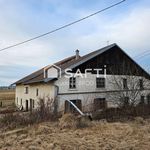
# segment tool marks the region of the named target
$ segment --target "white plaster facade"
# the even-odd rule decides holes
[[[48,83],[42,83],[27,85],[18,85],[16,88],[16,103],[19,107],[22,98],[22,104],[25,109],[26,105],[24,101],[32,99],[35,101],[35,107],[33,108],[36,108],[39,98],[44,98],[48,97],[54,99],[57,95],[58,105],[58,111],[64,111],[65,103],[66,100],[73,100],[80,99],[82,103],[83,110],[87,111],[91,108],[90,104],[93,104],[94,99],[97,98],[105,98],[107,102],[108,107],[114,107],[115,105],[113,98],[109,95],[120,89],[118,89],[110,82],[114,80],[114,79],[114,75],[107,75],[105,81],[105,88],[96,88],[96,74],[94,74],[88,73],[87,78],[81,78],[80,76],[76,77],[76,88],[74,89],[69,89],[69,78],[66,78],[64,75],[56,81]],[[143,78],[143,80],[146,80],[145,84],[146,88],[150,88],[150,81],[145,79],[146,78],[140,77],[135,77],[133,78],[137,80],[134,82],[138,82],[139,79]],[[150,90],[143,90],[141,95],[145,96],[145,100],[146,102],[146,97],[149,93],[150,95]],[[127,79],[127,76],[115,76],[116,80],[122,80],[123,77],[125,78],[126,77]],[[28,87],[28,94],[25,93],[25,88]],[[128,86],[130,87],[130,81],[126,81],[128,82]],[[36,95],[36,91],[38,88],[38,96]],[[58,92],[57,94],[56,87],[57,87]],[[141,97],[137,98],[139,100],[140,98]]]
[[[59,88],[58,98],[59,100],[59,110],[63,111],[64,109],[64,103],[66,99],[69,100],[81,99],[83,107],[89,106],[93,102],[95,98],[105,98],[107,102],[108,107],[115,107],[115,102],[114,104],[115,98],[114,101],[110,95],[111,94],[118,90],[122,90],[115,87],[113,86],[115,85],[110,82],[113,80],[114,80],[114,76],[112,75],[107,75],[106,77],[105,88],[96,88],[96,74],[91,74],[89,73],[86,78],[77,77],[76,80],[76,84],[77,84],[75,89],[69,89],[69,79],[65,78],[64,76],[60,79],[55,82],[55,86],[56,84]],[[135,82],[138,82],[140,78],[141,79],[146,80],[144,85],[145,87],[150,89],[150,81],[142,77],[134,77],[133,75],[133,79],[135,79]],[[143,90],[142,93],[143,96],[145,96],[145,103],[146,101],[146,97],[149,93],[150,95],[150,90]],[[125,78],[128,76],[115,76],[115,77],[117,80],[122,80],[120,79]],[[131,81],[128,81],[128,86],[129,88],[131,84],[129,82]],[[138,100],[140,100],[140,97],[137,97]],[[123,81],[119,81],[121,82]],[[86,111],[86,108],[85,109]]]
[[[130,94],[132,89],[139,89],[139,79],[143,79],[144,83],[144,91],[142,88],[140,94],[137,98],[137,103],[140,99],[141,95],[145,96],[145,102],[147,97],[150,93],[150,80],[150,75],[135,62],[118,46],[114,43],[103,48],[95,51],[86,55],[82,57],[79,56],[79,51],[76,51],[76,55],[67,58],[56,63],[59,66],[51,65],[47,66],[20,80],[16,82],[16,105],[18,106],[22,104],[25,109],[26,105],[26,101],[34,100],[35,109],[39,98],[44,98],[48,97],[57,101],[58,105],[58,111],[63,111],[65,106],[65,100],[81,100],[82,104],[82,107],[86,108],[93,102],[95,98],[105,98],[107,102],[108,107],[113,107],[117,105],[113,103],[116,101],[116,98],[113,98],[112,95],[117,92],[124,90],[122,85],[118,88],[115,84],[112,84],[115,80],[122,84],[122,80],[124,78],[128,79],[127,80],[128,87]],[[103,64],[104,70],[106,66],[105,64],[115,65],[115,62],[119,68],[121,64],[122,70],[118,72],[121,74],[128,69],[128,67],[124,67],[129,64],[129,70],[132,74],[143,75],[141,76],[134,76],[106,75],[105,82],[105,88],[96,88],[96,74],[88,73],[86,78],[82,78],[80,75],[76,77],[76,84],[75,89],[69,89],[69,78],[66,78],[64,74],[65,70],[70,68],[74,69],[82,65],[83,69],[89,68],[88,66],[92,66],[96,70],[95,66],[100,66],[98,65]],[[28,88],[28,93],[24,93],[27,86]],[[132,83],[137,83],[135,88]],[[113,71],[117,74],[115,67]],[[38,88],[38,96],[36,92]],[[117,57],[116,53],[120,54]],[[83,65],[87,62],[87,65]],[[127,69],[123,71],[123,68]],[[96,56],[101,56],[99,58]],[[137,73],[134,71],[138,71]],[[105,58],[105,60],[102,59]]]
[[[17,106],[21,106],[21,102],[24,109],[26,108],[26,100],[28,100],[28,103],[30,100],[30,99],[34,100],[34,106],[35,104],[34,108],[38,107],[37,106],[37,102],[39,101],[39,98],[45,98],[47,97],[54,98],[54,88],[53,84],[50,83],[46,84],[40,84],[24,85],[17,85],[16,88],[16,98],[15,102]],[[28,87],[28,93],[25,93],[25,88]],[[36,95],[37,91],[38,88],[38,96]],[[29,108],[30,108],[30,104],[29,104]]]

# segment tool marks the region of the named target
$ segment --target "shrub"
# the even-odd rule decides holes
[[[37,109],[29,113],[13,113],[5,114],[0,120],[0,127],[4,127],[10,129],[22,126],[26,126],[45,121],[55,121],[58,117],[53,112],[53,99],[47,98],[47,101],[44,100],[46,99],[39,99],[38,105]]]
[[[79,128],[85,128],[90,126],[91,125],[90,120],[88,116],[81,116],[77,118],[77,122],[76,127]]]
[[[76,129],[74,128],[84,128],[89,126],[90,124],[89,118],[85,116],[76,116],[73,114],[67,113],[69,114],[64,114],[59,120],[59,125],[61,129],[68,128],[72,129],[72,128]]]
[[[143,119],[145,118],[140,117],[135,117],[135,119],[134,120],[136,124],[144,125],[147,124],[147,121]]]
[[[48,96],[47,99],[41,98],[39,100],[37,108],[34,112],[34,114],[37,118],[38,119],[41,121],[44,121],[53,120],[57,117],[56,116],[53,112],[54,108],[54,100],[49,98]]]
[[[0,127],[2,127],[6,129],[11,129],[22,126],[27,126],[25,125],[31,124],[31,120],[30,119],[26,119],[28,118],[17,113],[16,114],[12,113],[8,113],[10,114],[5,114],[0,120]]]

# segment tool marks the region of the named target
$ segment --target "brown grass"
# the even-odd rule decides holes
[[[46,103],[44,99],[40,99],[38,103],[37,109],[36,109],[31,112],[21,113],[23,112],[15,112],[3,113],[0,117],[0,128],[3,128],[3,130],[15,129],[16,128],[28,126],[42,122],[47,121],[54,121],[58,120],[58,116],[54,114],[54,112],[52,110],[52,104],[53,104],[51,99],[48,99],[48,100]],[[4,111],[0,112],[1,113],[6,111]]]
[[[13,105],[15,102],[15,90],[13,89],[14,90],[10,89],[8,90],[0,90],[0,103],[1,101],[3,106]]]
[[[12,89],[8,90],[0,90],[0,99],[5,98],[13,98],[14,100],[15,96],[15,90],[10,90]]]
[[[145,120],[144,124],[136,120],[143,120],[138,118],[131,122],[122,123],[120,122],[112,123],[108,123],[105,121],[97,121],[91,122],[91,126],[86,128],[78,129],[73,128],[69,129],[69,128],[60,129],[57,122],[48,122],[37,124],[27,127],[6,132],[0,134],[0,149],[5,150],[3,149],[18,150],[32,149],[41,150],[73,150],[71,149],[78,150],[96,150],[94,149],[103,150],[149,150],[150,144],[150,127],[149,120]]]
[[[78,115],[80,116],[74,116],[76,115],[70,114],[69,113],[64,115],[59,119],[59,125],[60,129],[64,129],[66,128],[71,129],[84,128],[90,126],[90,120],[87,118],[89,117],[83,116]]]

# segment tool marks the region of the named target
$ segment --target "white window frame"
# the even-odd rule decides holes
[[[69,89],[76,89],[76,78],[74,77],[70,77],[69,80]]]

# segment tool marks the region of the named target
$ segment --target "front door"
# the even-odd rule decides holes
[[[150,105],[150,94],[148,95],[147,96],[147,104]]]
[[[77,110],[73,107],[75,106],[71,105],[72,104],[67,101],[65,101],[65,113],[69,113],[69,112],[73,113],[77,113]],[[76,105],[81,111],[82,109],[82,105],[81,100],[77,99],[78,100],[69,100]]]
[[[26,100],[26,111],[28,111],[28,100]]]
[[[106,98],[98,98],[94,99],[94,109],[95,111],[101,109],[106,109],[107,107],[107,103],[105,99]]]
[[[32,111],[33,106],[33,102],[31,98],[30,100],[30,111]]]

